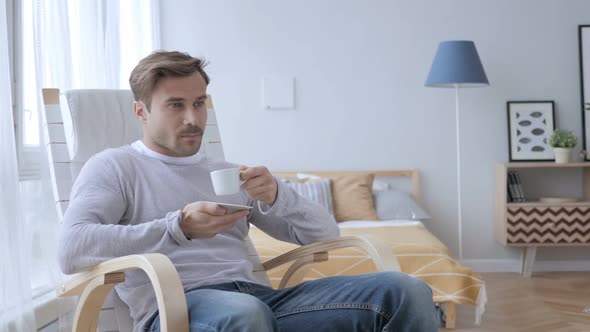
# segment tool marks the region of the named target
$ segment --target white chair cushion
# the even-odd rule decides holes
[[[93,155],[107,148],[117,147],[134,142],[142,137],[142,128],[140,123],[135,117],[133,110],[133,96],[130,90],[86,89],[82,90],[71,90],[63,92],[60,96],[60,101],[65,134],[70,160],[75,163],[84,163]]]

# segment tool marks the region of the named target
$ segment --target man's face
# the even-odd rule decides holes
[[[178,78],[174,77],[164,78],[159,81],[153,92],[149,113],[144,102],[135,101],[134,106],[134,112],[143,124],[144,136],[144,143],[153,150],[162,154],[175,157],[184,157],[193,155],[198,152],[201,145],[207,119],[206,94],[207,83],[199,73],[194,73],[190,76]]]

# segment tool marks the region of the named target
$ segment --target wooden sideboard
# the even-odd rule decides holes
[[[523,248],[521,259],[521,271],[524,278],[529,278],[532,272],[532,268],[535,258],[537,247],[574,246],[590,246],[590,163],[575,163],[559,164],[547,162],[533,162],[531,163],[505,163],[496,165],[496,191],[495,195],[496,225],[495,230],[496,240],[504,246],[519,247]],[[508,182],[508,174],[509,170],[528,169],[533,168],[545,169],[554,168],[583,168],[581,185],[583,195],[579,201],[563,203],[549,203],[537,201],[532,201],[521,203],[508,202],[507,188]]]

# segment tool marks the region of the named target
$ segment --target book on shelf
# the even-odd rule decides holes
[[[507,199],[509,203],[512,202],[514,202],[515,198],[513,196],[512,188],[510,183],[511,182],[507,181]]]
[[[513,178],[512,173],[511,171],[508,171],[507,176],[507,187],[508,193],[507,198],[508,196],[508,202],[516,202],[519,200],[518,199]]]
[[[507,176],[508,174],[508,194],[509,202],[527,202],[522,187],[522,183],[518,172],[514,171],[508,171]]]
[[[514,174],[516,178],[516,185],[519,195],[521,202],[526,202],[527,200],[523,190],[522,182],[519,173],[516,171],[514,171]]]

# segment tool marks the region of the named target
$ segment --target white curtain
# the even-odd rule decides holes
[[[9,60],[7,14],[6,1],[0,1],[0,154],[2,155],[0,165],[0,308],[0,331],[34,331],[36,326],[32,301],[32,293],[28,277],[30,273],[31,247],[31,239],[26,227],[20,207],[18,176],[14,127],[12,108],[12,96]]]
[[[159,14],[159,0],[130,0],[120,1],[98,0],[27,0],[33,2],[35,37],[35,56],[38,88],[47,87],[57,87],[63,90],[74,88],[117,88],[128,89],[128,76],[139,60],[160,47]]]
[[[130,72],[140,59],[159,48],[159,31],[158,0],[22,0],[32,9],[33,25],[35,82],[24,89],[32,89],[37,98],[37,113],[42,110],[41,88],[58,88],[62,90],[77,88],[95,88],[128,89],[128,79]],[[53,293],[56,286],[66,279],[59,271],[56,260],[56,242],[59,226],[49,175],[47,156],[42,133],[40,147],[41,181],[20,182],[21,200],[26,207],[19,209],[19,187],[10,86],[6,20],[2,19],[0,25],[0,151],[1,158],[0,169],[0,332],[25,331],[36,331],[40,322],[35,322],[34,309],[34,296],[40,296],[40,292]],[[71,330],[72,299],[60,299],[58,303],[59,331]],[[30,278],[32,270],[47,273],[50,287],[32,289]],[[6,17],[6,1],[0,0],[0,18]],[[41,235],[32,239],[34,232]]]

